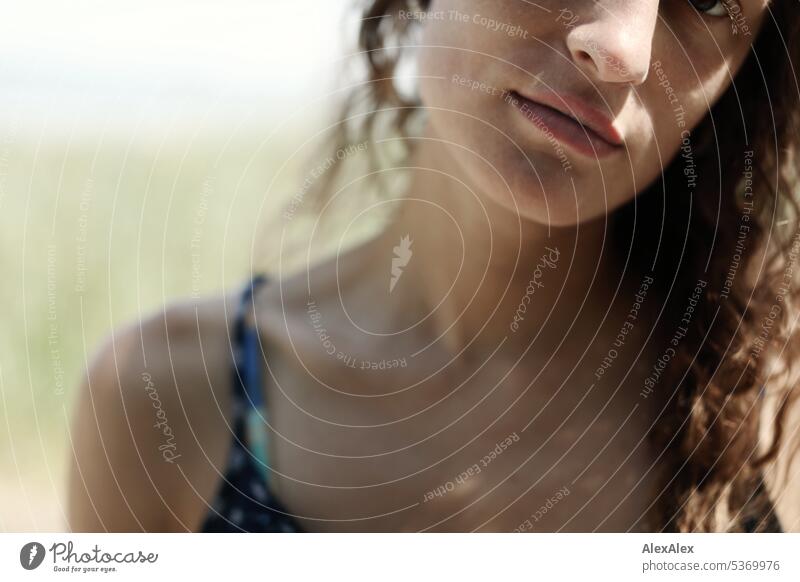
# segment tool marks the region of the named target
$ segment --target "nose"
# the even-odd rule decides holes
[[[645,81],[649,70],[655,26],[658,18],[658,0],[627,0],[620,2],[596,2],[589,13],[582,13],[576,17],[567,34],[566,42],[573,61],[594,81],[613,83],[627,83],[637,85]]]

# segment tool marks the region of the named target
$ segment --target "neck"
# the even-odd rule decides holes
[[[411,167],[415,168],[407,195],[381,239],[381,244],[394,249],[406,235],[411,239],[411,255],[402,275],[405,279],[394,293],[400,292],[402,304],[416,305],[414,317],[427,319],[435,338],[441,336],[448,349],[456,353],[466,350],[484,353],[503,343],[504,348],[527,345],[546,322],[550,330],[566,330],[579,313],[603,312],[610,302],[621,273],[610,244],[611,222],[604,218],[576,226],[555,228],[507,209],[478,188],[462,182],[464,173],[455,163],[444,144],[434,139],[424,139],[418,144]],[[508,188],[500,182],[495,187]],[[592,310],[603,304],[603,310]]]

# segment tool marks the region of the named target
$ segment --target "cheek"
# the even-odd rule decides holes
[[[648,82],[650,99],[646,104],[658,136],[666,136],[665,144],[680,142],[674,138],[684,130],[692,130],[708,113],[729,87],[750,52],[752,38],[731,35],[729,31],[715,29],[714,35],[708,30],[689,27],[685,30],[676,27],[670,32],[661,29],[654,42],[653,63],[659,62],[660,66],[651,66]],[[669,102],[670,91],[677,102]],[[750,20],[754,26],[758,24],[752,17]],[[679,107],[681,115],[675,113]],[[685,123],[678,124],[679,119]]]
[[[693,127],[702,120],[731,84],[731,78],[738,67],[738,63],[728,62],[720,58],[712,59],[696,60],[692,68],[677,69],[673,74],[676,84],[676,89],[689,119],[689,124]]]
[[[451,118],[459,113],[471,113],[472,105],[469,99],[468,91],[452,82],[452,78],[475,78],[469,69],[469,62],[460,56],[459,51],[434,48],[421,49],[420,58],[418,89],[421,102],[427,112],[427,116],[435,125],[439,125],[438,120],[443,117]],[[456,128],[445,123],[442,127],[451,138],[455,137],[452,130]]]
[[[504,83],[503,79],[494,74],[489,60],[475,57],[474,51],[464,49],[450,41],[455,34],[451,26],[437,24],[426,29],[421,41],[422,46],[417,53],[418,89],[423,107],[427,108],[427,115],[443,137],[457,141],[468,138],[476,132],[487,131],[485,123],[491,125],[498,122],[497,115]],[[480,88],[472,88],[471,84],[480,84]]]
[[[712,47],[715,52],[706,57],[700,56],[709,52],[709,46],[685,46],[682,51],[662,50],[655,54],[646,87],[642,92],[646,97],[645,105],[651,131],[641,137],[647,145],[641,149],[646,152],[647,161],[642,168],[647,174],[657,171],[662,171],[661,164],[666,165],[680,151],[688,131],[691,140],[691,133],[708,114],[719,99],[730,87],[731,79],[740,68],[746,54],[741,48],[734,56],[726,60],[718,54],[726,48]]]
[[[447,107],[445,89],[447,82],[455,74],[467,73],[470,63],[463,50],[459,49],[459,27],[454,27],[451,22],[441,21],[430,21],[423,26],[420,41],[421,48],[417,49],[416,55],[417,69],[420,78],[418,82],[420,96],[424,105],[432,107]]]

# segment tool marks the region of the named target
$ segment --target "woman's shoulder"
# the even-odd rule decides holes
[[[74,530],[146,531],[189,530],[195,528],[194,518],[211,498],[225,462],[229,434],[232,351],[231,327],[240,294],[233,292],[206,298],[174,301],[111,332],[95,351],[81,383],[73,421],[74,457],[70,479],[70,527]]]

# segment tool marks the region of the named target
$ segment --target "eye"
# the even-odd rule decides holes
[[[688,0],[689,3],[698,11],[711,16],[728,16],[729,13],[724,0]]]

